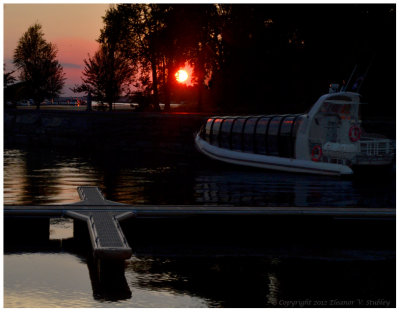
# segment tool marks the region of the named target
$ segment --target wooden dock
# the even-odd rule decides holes
[[[4,218],[27,218],[31,217],[52,218],[66,217],[86,222],[95,256],[101,259],[114,259],[119,260],[128,259],[133,253],[121,229],[119,222],[128,218],[153,217],[209,216],[215,215],[244,216],[289,216],[294,217],[298,216],[323,217],[351,219],[382,220],[395,220],[395,209],[389,208],[346,208],[324,207],[243,207],[221,206],[203,206],[169,205],[156,206],[144,205],[127,205],[107,200],[103,196],[97,187],[78,187],[78,191],[81,201],[73,204],[65,205],[21,206],[5,205],[4,210]]]

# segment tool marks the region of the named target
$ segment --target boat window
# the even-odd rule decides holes
[[[242,134],[244,125],[246,121],[246,118],[239,118],[234,121],[232,129],[232,149],[235,150],[241,151],[242,149]]]
[[[219,146],[219,139],[220,129],[223,119],[219,118],[216,118],[214,121],[212,128],[211,135],[211,142],[209,142],[213,145]]]
[[[282,157],[292,157],[293,155],[293,147],[291,134],[294,124],[296,117],[297,116],[288,116],[283,119],[283,120],[280,127],[280,135],[278,145],[279,143],[279,155]]]
[[[293,158],[295,158],[296,140],[299,129],[305,118],[305,115],[300,115],[295,119],[293,128],[292,129],[292,133],[291,133],[293,145]]]
[[[349,98],[347,97],[337,97],[333,98],[329,98],[325,101],[321,107],[320,112],[329,115],[337,115],[341,119],[352,119],[357,117],[358,113],[358,105]]]
[[[201,137],[204,141],[205,137],[205,125],[202,125],[199,131],[200,138]]]
[[[209,118],[207,121],[205,128],[205,140],[208,142],[210,142],[210,137],[212,126],[214,120],[213,118]]]
[[[271,119],[270,117],[262,117],[262,118],[258,120],[256,128],[255,139],[255,152],[259,154],[266,154],[267,150],[266,146],[266,142],[267,136],[266,136],[269,124],[269,123]]]
[[[257,122],[259,119],[259,117],[252,117],[248,119],[247,120],[247,121],[244,128],[243,137],[243,150],[247,152],[254,152],[254,143],[255,129]]]
[[[281,123],[281,122],[283,118],[282,116],[274,116],[270,122],[270,124],[268,130],[268,139],[267,143],[268,149],[268,154],[274,156],[279,156],[278,140],[279,136],[278,136]]]
[[[291,132],[292,127],[294,123],[295,116],[286,116],[288,117],[284,117],[280,130],[280,134],[283,135],[289,136]]]
[[[294,123],[294,126],[292,130],[292,134],[291,134],[294,140],[297,136],[297,134],[299,130],[300,126],[304,120],[305,119],[305,115],[301,115],[297,117]]]
[[[234,119],[232,118],[228,118],[230,119],[224,119],[221,126],[220,137],[220,147],[225,148],[231,148],[230,146],[230,142],[231,132],[233,124]]]

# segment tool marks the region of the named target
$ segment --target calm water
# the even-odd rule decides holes
[[[72,222],[68,220],[51,220],[49,240],[26,243],[6,243],[4,261],[4,303],[6,307],[266,307],[315,306],[319,304],[326,306],[395,306],[395,256],[393,248],[333,248],[329,250],[311,250],[301,247],[279,252],[243,252],[238,255],[236,246],[226,249],[209,245],[203,246],[207,253],[192,253],[182,245],[179,253],[162,254],[154,252],[138,253],[128,260],[117,291],[105,288],[94,277],[94,267],[86,249],[78,246],[72,237]],[[149,155],[121,155],[116,152],[86,153],[75,151],[57,151],[46,149],[29,150],[6,148],[4,152],[4,204],[52,204],[71,203],[79,200],[76,187],[82,185],[95,185],[101,188],[107,199],[132,204],[215,204],[236,205],[368,207],[395,207],[395,181],[394,170],[378,177],[371,173],[355,179],[345,179],[266,172],[223,165],[194,154],[186,157],[173,157],[156,153]]]

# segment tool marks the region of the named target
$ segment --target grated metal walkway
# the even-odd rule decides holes
[[[87,222],[89,232],[94,253],[98,258],[113,259],[126,259],[130,258],[132,254],[132,250],[128,244],[120,226],[119,221],[134,215],[130,212],[123,212],[104,210],[83,210],[80,206],[80,210],[67,210],[65,214],[70,217]],[[78,187],[78,192],[82,201],[74,204],[74,205],[85,206],[98,206],[119,205],[116,203],[105,200],[100,191],[97,187]]]

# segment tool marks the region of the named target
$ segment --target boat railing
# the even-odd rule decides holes
[[[373,157],[392,157],[395,152],[395,144],[394,140],[392,140],[385,138],[380,138],[368,136],[366,137],[362,137],[360,141],[360,153],[362,156]]]

